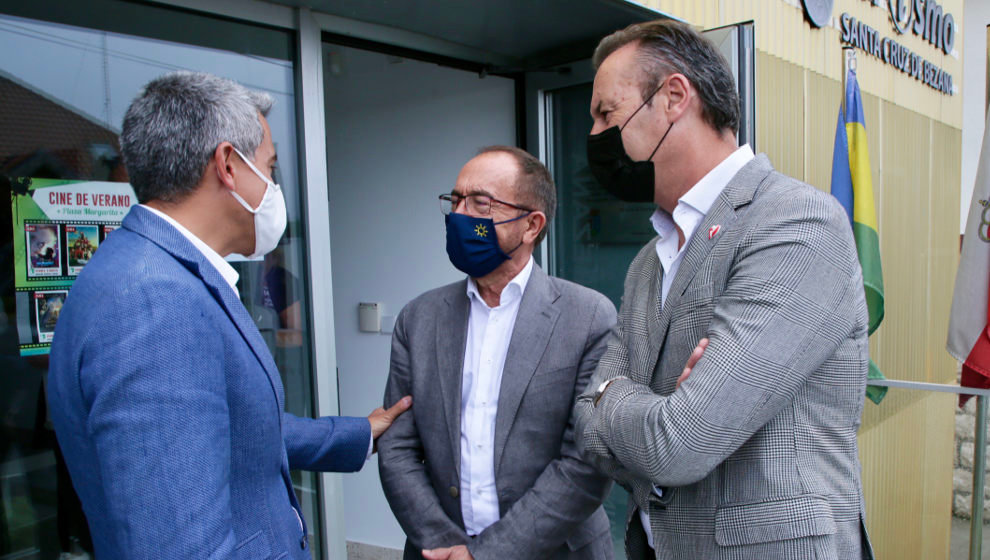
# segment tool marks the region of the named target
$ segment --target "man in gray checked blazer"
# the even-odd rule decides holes
[[[632,493],[626,541],[630,559],[848,559],[873,558],[865,527],[857,439],[868,366],[867,317],[860,270],[848,218],[833,197],[774,171],[766,157],[736,146],[738,102],[731,73],[716,49],[688,26],[671,22],[650,22],[629,27],[604,39],[596,51],[589,162],[600,183],[625,200],[654,201],[659,207],[651,220],[659,235],[642,248],[628,270],[619,321],[591,382],[576,404],[577,441],[587,458]],[[687,379],[680,374],[698,341],[711,341]]]
[[[582,392],[605,349],[605,339],[616,319],[615,307],[603,295],[572,283],[547,276],[533,261],[531,256],[555,210],[556,198],[553,182],[544,165],[523,150],[509,147],[488,147],[464,166],[451,193],[440,196],[447,223],[447,250],[453,264],[470,278],[427,292],[408,303],[398,316],[393,335],[390,370],[384,401],[392,404],[408,394],[415,404],[379,441],[381,479],[387,500],[407,536],[404,558],[503,560],[547,559],[610,560],[613,555],[608,519],[601,505],[612,483],[583,460],[575,447],[572,414],[574,399]]]

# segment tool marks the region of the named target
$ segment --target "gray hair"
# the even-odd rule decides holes
[[[500,145],[482,147],[477,154],[481,155],[488,153],[505,153],[513,157],[519,166],[519,175],[515,186],[525,205],[545,213],[546,223],[536,239],[535,244],[539,244],[545,237],[555,213],[557,202],[555,185],[549,171],[541,161],[526,151],[516,147]]]
[[[252,157],[265,135],[258,114],[267,115],[273,103],[271,96],[250,90],[231,80],[204,73],[174,72],[148,82],[125,113],[120,141],[122,154],[129,177],[139,202],[154,200],[175,202],[194,190],[199,183],[212,156],[220,143],[227,141],[248,157]]]
[[[643,76],[641,83],[641,93],[644,102],[651,103],[652,96],[664,78],[675,73],[683,74],[699,94],[702,106],[702,116],[707,123],[718,131],[731,129],[734,133],[738,132],[740,121],[739,99],[732,73],[726,60],[712,43],[688,25],[671,20],[655,20],[631,25],[604,38],[595,50],[593,63],[596,70],[609,55],[628,44],[637,42],[640,67]]]

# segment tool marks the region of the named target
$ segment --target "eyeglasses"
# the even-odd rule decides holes
[[[463,196],[458,194],[450,193],[452,194],[443,194],[439,196],[441,211],[444,215],[448,215],[456,209],[462,201],[465,202],[465,206],[468,213],[484,216],[488,216],[491,214],[492,204],[497,203],[516,209],[532,213],[532,209],[507,202],[482,194],[475,194]]]

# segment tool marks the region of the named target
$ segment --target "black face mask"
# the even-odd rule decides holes
[[[587,156],[590,170],[602,187],[621,200],[628,202],[653,202],[655,177],[652,159],[672,127],[673,121],[646,161],[633,161],[626,152],[622,141],[621,132],[634,116],[650,101],[665,84],[661,84],[654,92],[625,122],[621,127],[613,126],[598,134],[587,136]]]

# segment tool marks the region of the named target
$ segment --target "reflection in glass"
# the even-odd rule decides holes
[[[0,129],[0,188],[10,198],[31,188],[31,178],[127,182],[118,140],[123,113],[141,86],[153,78],[174,70],[204,71],[227,77],[273,96],[276,102],[268,118],[280,160],[280,182],[285,194],[289,223],[285,237],[274,252],[260,261],[234,263],[241,277],[239,287],[243,302],[266,339],[282,375],[288,411],[301,416],[313,415],[305,251],[297,162],[292,61],[193,45],[211,40],[188,33],[191,28],[211,29],[212,18],[171,11],[172,28],[187,30],[178,43],[0,15]],[[0,204],[0,393],[0,558],[80,558],[92,550],[85,519],[60,457],[47,414],[44,392],[48,356],[21,357],[18,352],[17,307],[13,279],[11,205]],[[309,526],[314,558],[322,554],[317,476],[294,471],[293,482]],[[65,232],[72,265],[81,270],[101,240],[86,229]],[[222,24],[236,40],[238,28],[247,36],[268,33],[272,43],[289,43],[286,32],[254,28],[225,20]],[[46,321],[56,318],[54,295],[43,302]],[[159,17],[163,9],[147,7]]]

